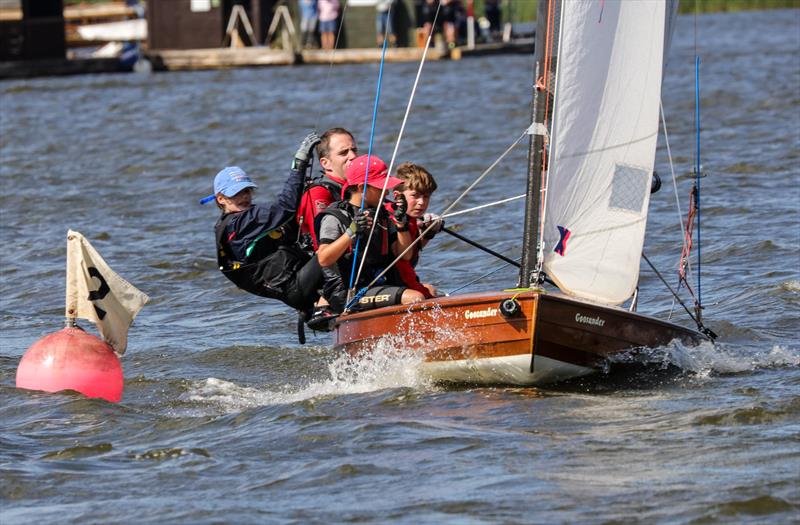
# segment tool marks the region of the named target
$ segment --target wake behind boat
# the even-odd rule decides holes
[[[339,316],[334,327],[335,347],[354,355],[369,353],[383,342],[423,355],[423,370],[436,380],[488,384],[538,385],[587,375],[600,370],[608,356],[645,347],[658,347],[676,340],[693,345],[714,336],[700,322],[698,304],[697,331],[637,313],[638,284],[658,133],[662,74],[677,5],[677,1],[628,2],[550,1],[539,3],[536,51],[536,88],[533,94],[533,122],[528,130],[530,144],[520,279],[514,289],[490,293],[460,295]],[[555,284],[559,291],[545,291],[544,282]]]

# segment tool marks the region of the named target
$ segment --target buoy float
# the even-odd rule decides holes
[[[122,368],[119,360],[111,346],[97,337],[77,327],[66,327],[35,342],[25,353],[17,369],[16,382],[17,388],[55,392],[66,390],[73,390],[93,398],[101,398],[113,402],[120,402],[124,385]]]

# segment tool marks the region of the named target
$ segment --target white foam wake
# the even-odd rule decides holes
[[[369,355],[357,358],[343,354],[331,361],[328,365],[329,378],[301,386],[289,385],[264,389],[239,385],[233,382],[215,378],[209,378],[192,386],[185,396],[189,401],[212,405],[225,412],[236,411],[249,408],[264,406],[296,403],[311,399],[371,392],[387,389],[402,388],[422,389],[432,387],[431,383],[419,370],[422,358],[410,351],[395,348],[389,341],[381,341]]]
[[[639,351],[632,355],[616,357],[610,361],[633,361],[645,363],[659,363],[664,366],[673,365],[686,371],[701,375],[740,373],[764,368],[795,367],[800,366],[800,350],[777,345],[770,348],[761,350],[750,347],[736,346],[722,344],[702,343],[696,346],[686,346],[676,341],[667,346]]]

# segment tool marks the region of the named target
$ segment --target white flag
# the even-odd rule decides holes
[[[148,296],[123,279],[111,269],[99,254],[79,232],[68,230],[67,242],[66,317],[71,318],[79,317],[95,323],[106,342],[110,344],[118,355],[122,355],[126,350],[128,329],[136,315],[148,300]]]

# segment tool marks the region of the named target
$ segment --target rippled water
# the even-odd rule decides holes
[[[235,291],[215,269],[211,228],[216,211],[196,205],[220,167],[237,163],[259,180],[263,199],[283,180],[296,145],[309,129],[341,125],[353,130],[366,150],[377,71],[375,65],[256,69],[209,72],[55,78],[0,83],[2,165],[0,283],[0,519],[1,523],[444,522],[472,523],[797,522],[800,505],[800,190],[797,185],[800,141],[800,10],[700,16],[697,43],[702,58],[703,186],[703,293],[707,323],[722,336],[718,346],[656,348],[643,357],[610,363],[608,374],[547,389],[497,388],[444,388],[427,383],[417,372],[417,358],[402,349],[385,348],[371,360],[354,362],[334,354],[325,335],[312,336],[303,348],[294,341],[294,316],[282,306]],[[116,405],[71,394],[43,394],[13,388],[18,360],[32,341],[59,328],[63,311],[66,229],[82,231],[115,269],[153,297],[133,326],[124,365],[126,380],[123,401]],[[427,165],[441,183],[432,208],[439,211],[517,138],[527,124],[531,57],[509,56],[427,64],[398,157]],[[693,155],[694,19],[681,18],[665,83],[664,102],[684,210]],[[420,274],[449,291],[499,264],[456,240],[439,236],[423,256]],[[390,158],[417,64],[389,64],[385,72],[375,152]],[[453,219],[463,233],[514,257],[518,255],[522,211],[515,205]],[[646,252],[663,271],[671,272],[679,252],[679,226],[669,183],[653,200]],[[469,207],[523,192],[526,147],[518,147],[463,205]],[[641,311],[666,316],[673,305],[654,276],[643,268]],[[475,286],[484,290],[514,285],[516,276],[506,270]],[[670,173],[662,144],[657,170]]]

